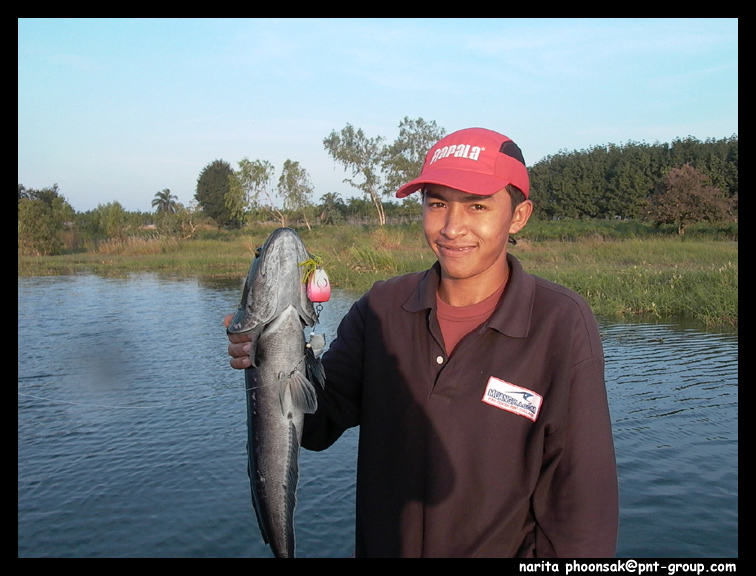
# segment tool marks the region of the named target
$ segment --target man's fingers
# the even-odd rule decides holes
[[[243,342],[239,343],[230,343],[228,347],[228,353],[232,358],[229,365],[236,369],[241,369],[249,367],[251,363],[249,356],[250,346],[251,346],[249,342]]]

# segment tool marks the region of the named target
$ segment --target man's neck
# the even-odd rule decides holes
[[[447,277],[442,273],[438,288],[438,295],[445,303],[456,307],[469,306],[480,303],[501,288],[507,281],[509,277],[509,267],[507,264],[501,274],[487,274],[481,277],[459,279]]]

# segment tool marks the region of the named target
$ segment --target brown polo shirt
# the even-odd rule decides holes
[[[323,360],[327,379],[325,391],[320,391],[318,412],[306,418],[303,446],[317,451],[329,447],[347,427],[360,426],[357,480],[356,557],[606,557],[615,555],[618,517],[617,473],[604,380],[604,359],[597,323],[586,302],[572,291],[524,272],[518,261],[509,254],[510,280],[491,318],[459,341],[452,356],[447,356],[436,315],[437,264],[429,270],[376,283],[348,312]]]

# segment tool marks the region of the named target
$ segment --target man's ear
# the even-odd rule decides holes
[[[522,202],[515,208],[508,233],[513,234],[518,232],[524,228],[532,214],[533,208],[533,204],[529,199]]]

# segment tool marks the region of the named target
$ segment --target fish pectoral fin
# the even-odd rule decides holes
[[[289,394],[293,407],[305,413],[314,413],[317,409],[317,394],[313,385],[299,370],[295,370],[289,376],[285,378],[280,390],[282,411],[285,405],[286,395]]]

